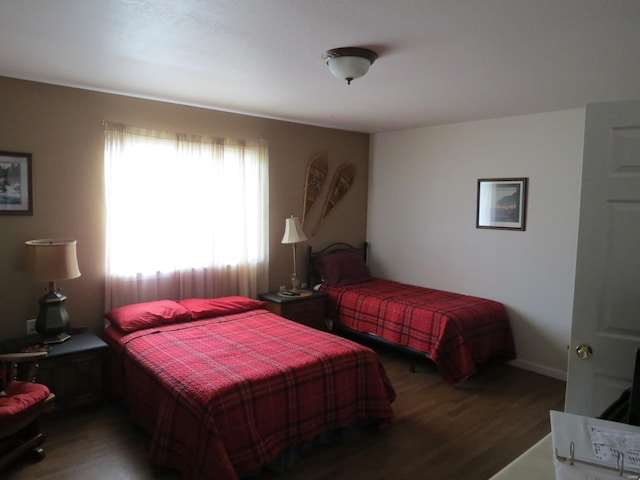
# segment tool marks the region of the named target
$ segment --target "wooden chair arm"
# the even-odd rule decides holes
[[[0,390],[3,390],[9,382],[19,379],[35,382],[38,366],[38,360],[48,355],[48,352],[30,352],[16,353],[0,354],[0,362],[5,364],[1,370],[0,381]]]
[[[16,363],[31,362],[36,361],[46,356],[49,353],[45,351],[46,352],[36,352],[20,353],[16,353],[0,354],[0,362],[7,362]]]

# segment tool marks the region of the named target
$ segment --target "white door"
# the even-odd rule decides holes
[[[588,105],[586,109],[585,132],[574,302],[565,410],[572,413],[593,416],[599,416],[631,383],[636,349],[640,347],[640,101]],[[581,355],[576,350],[581,345]]]

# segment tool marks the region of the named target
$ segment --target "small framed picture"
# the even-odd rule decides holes
[[[479,179],[477,189],[477,218],[476,227],[492,229],[525,230],[527,187],[528,178],[500,178],[498,179]]]
[[[32,215],[33,211],[31,169],[31,163],[32,157],[30,153],[20,153],[0,151],[0,214],[27,215]]]

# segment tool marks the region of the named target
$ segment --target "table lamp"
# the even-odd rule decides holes
[[[34,329],[43,337],[43,343],[52,343],[61,342],[70,338],[68,334],[70,324],[68,312],[66,311],[65,302],[67,298],[56,286],[56,281],[76,278],[81,275],[78,265],[76,251],[76,240],[40,239],[27,241],[27,265],[32,275],[35,280],[48,282],[47,293],[39,299],[39,310]]]
[[[292,215],[291,217],[285,220],[285,231],[281,243],[286,244],[291,244],[293,253],[293,272],[291,276],[292,287],[291,291],[295,293],[299,290],[300,283],[296,273],[296,243],[308,240],[301,226],[299,218]]]

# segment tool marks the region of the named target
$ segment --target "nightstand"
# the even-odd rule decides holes
[[[290,297],[281,295],[276,292],[272,292],[258,295],[260,299],[267,302],[266,309],[285,318],[289,319],[320,330],[327,330],[325,323],[325,314],[327,293],[319,291],[305,291],[309,292],[303,295]]]
[[[103,397],[102,362],[103,351],[108,345],[91,332],[71,333],[71,338],[65,342],[51,345],[48,355],[39,361],[36,382],[47,385],[56,396],[56,410],[62,410],[72,407],[78,407],[100,402]],[[17,352],[31,345],[38,343],[39,336],[33,335],[2,342],[1,347],[4,352]]]

